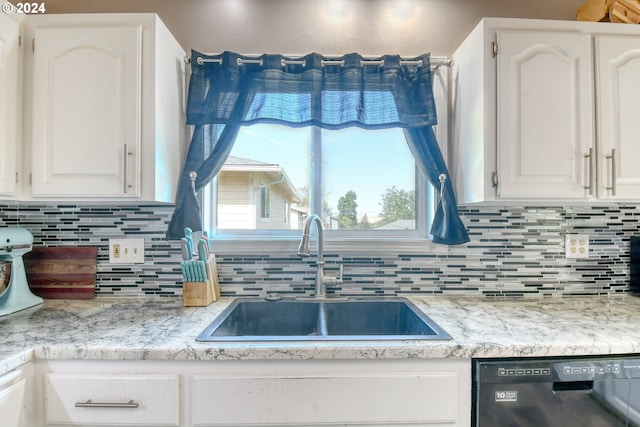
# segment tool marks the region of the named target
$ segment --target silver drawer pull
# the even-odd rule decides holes
[[[131,400],[126,403],[120,403],[98,402],[94,402],[90,399],[85,402],[76,402],[74,407],[97,408],[127,408],[134,409],[139,407],[139,404]]]

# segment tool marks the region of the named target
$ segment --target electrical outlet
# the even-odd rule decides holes
[[[585,234],[567,234],[565,241],[565,258],[589,258],[589,236]]]
[[[125,264],[144,263],[144,238],[131,238],[129,239],[109,239],[109,263],[114,264]]]

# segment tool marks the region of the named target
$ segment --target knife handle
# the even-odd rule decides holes
[[[181,247],[182,259],[185,261],[189,260],[190,258],[189,246],[188,241],[185,237],[181,238]]]
[[[202,261],[206,261],[208,257],[207,255],[206,246],[204,239],[200,239],[198,243],[198,256],[201,262]]]

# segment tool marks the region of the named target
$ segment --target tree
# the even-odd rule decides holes
[[[371,224],[367,215],[365,213],[358,224],[358,229],[371,229]]]
[[[394,185],[390,188],[386,189],[382,196],[382,200],[379,204],[382,209],[381,213],[382,219],[379,221],[378,226],[405,219],[415,219],[415,191],[409,191],[402,189],[397,189]]]
[[[337,204],[338,214],[338,218],[343,228],[354,228],[357,224],[357,196],[355,192],[350,189],[344,196],[340,197]]]
[[[298,187],[297,192],[302,201],[301,206],[310,207],[310,189],[307,185],[303,187],[299,188]],[[326,194],[324,194],[322,202],[322,218],[332,215],[332,208],[328,205],[327,198]]]

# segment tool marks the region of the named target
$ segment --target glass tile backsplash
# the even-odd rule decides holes
[[[340,295],[400,295],[404,294],[486,296],[538,296],[617,293],[629,291],[629,241],[631,236],[640,234],[638,228],[640,205],[525,207],[461,206],[461,216],[470,233],[471,242],[465,245],[451,247],[433,254],[396,254],[364,255],[326,253],[328,271],[344,263],[345,283],[328,291]],[[58,246],[67,245],[99,247],[95,296],[157,296],[178,297],[182,294],[179,241],[165,241],[165,231],[173,209],[170,205],[129,205],[123,206],[64,204],[0,204],[0,226],[19,226],[29,229],[34,236],[34,245]],[[296,295],[312,294],[315,257],[302,260],[294,254],[232,254],[216,253],[223,296],[264,296],[268,292]],[[145,239],[145,263],[129,265],[108,264],[108,238],[141,237]],[[590,235],[590,257],[586,259],[565,259],[564,241],[567,233]]]

